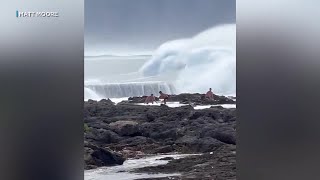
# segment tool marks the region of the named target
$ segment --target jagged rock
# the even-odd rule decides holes
[[[102,166],[121,165],[125,160],[123,156],[107,148],[98,147],[98,146],[92,144],[86,143],[84,147],[85,155],[84,153],[85,169],[89,169]]]
[[[155,149],[154,152],[157,153],[167,153],[175,151],[174,150],[174,148],[172,146],[168,145],[166,146],[160,147]]]
[[[85,138],[88,139],[90,139],[99,142],[99,144],[103,143],[107,144],[112,143],[116,143],[120,141],[121,139],[121,137],[116,133],[110,130],[100,129],[96,129],[92,128],[90,131],[85,134]]]
[[[109,100],[94,101],[90,100],[84,103],[84,122],[88,127],[84,137],[87,145],[85,145],[85,157],[86,169],[103,166],[119,164],[124,157],[135,158],[145,154],[180,152],[181,153],[200,153],[211,152],[215,153],[217,149],[223,146],[236,144],[236,109],[226,109],[222,107],[214,107],[200,110],[196,110],[190,105],[180,107],[172,108],[165,105],[159,106],[144,106],[133,104],[141,99],[141,97],[134,97],[115,105]],[[183,94],[170,96],[171,100],[188,102],[190,104],[206,103],[208,100],[204,99],[202,94]],[[221,99],[218,103],[223,102],[224,97],[217,97]],[[228,100],[229,103],[235,103]]]
[[[166,101],[171,102],[179,102],[185,104],[205,105],[227,104],[235,104],[235,102],[233,99],[233,98],[222,96],[214,95],[214,99],[212,100],[207,99],[205,98],[205,94],[193,93],[195,94],[185,93],[181,93],[183,94],[173,95],[169,95],[169,99]],[[130,97],[129,99],[129,103],[144,103],[147,96],[144,96],[140,97]],[[157,98],[156,96],[156,100],[160,100]]]
[[[98,102],[101,103],[108,105],[112,105],[116,104],[109,99],[109,98],[107,99],[103,99]]]
[[[158,159],[159,160],[174,160],[174,158],[172,157],[166,157]]]
[[[119,134],[119,135],[124,136],[135,136],[140,135],[138,125],[138,123],[134,121],[117,121],[115,122],[109,124],[111,125],[109,125],[111,129]]]
[[[159,179],[186,179],[199,180],[197,179],[206,180],[216,179],[223,180],[221,179],[236,180],[236,155],[234,152],[236,146],[230,145],[223,145],[215,150],[213,153],[206,153],[202,155],[197,155],[179,159],[175,159],[171,160],[168,164],[158,166],[150,167],[146,167],[134,170],[138,173],[144,172],[142,173],[174,173],[178,172],[182,174],[182,176],[173,178],[165,178]]]
[[[225,144],[224,143],[216,139],[209,137],[200,138],[192,136],[184,136],[176,141],[176,144],[182,147],[183,147],[182,150],[184,152],[208,152],[212,151],[221,146]]]

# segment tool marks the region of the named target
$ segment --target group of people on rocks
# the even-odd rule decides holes
[[[164,104],[166,104],[167,101],[169,97],[169,95],[164,93],[161,91],[159,91],[160,97],[159,95],[159,99],[163,99]],[[155,101],[156,102],[155,96],[152,94],[146,98],[145,103],[147,104],[152,103],[152,105]]]
[[[159,95],[159,99],[163,99],[163,103],[166,104],[167,100],[169,99],[169,95],[164,93],[161,91],[159,91],[160,97]],[[152,94],[146,98],[145,103],[147,104],[156,102],[156,99],[154,95]],[[212,100],[214,99],[214,95],[212,91],[212,88],[209,88],[209,91],[205,94],[205,98]]]

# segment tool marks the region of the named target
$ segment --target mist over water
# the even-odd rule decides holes
[[[139,70],[145,77],[159,75],[175,71],[177,72],[174,83],[179,93],[180,92],[206,92],[211,87],[216,94],[235,94],[236,90],[236,24],[227,24],[211,28],[189,39],[183,39],[166,42],[158,48],[152,57]]]

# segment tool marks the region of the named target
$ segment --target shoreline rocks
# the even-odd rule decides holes
[[[208,105],[227,104],[235,104],[235,97],[229,97],[214,95],[214,99],[213,100],[207,99],[205,98],[205,94],[193,93],[194,94],[188,93],[181,93],[183,94],[173,95],[169,95],[169,99],[166,101],[171,102],[178,102],[184,104],[204,105]],[[129,97],[128,100],[129,103],[144,103],[147,96],[144,96],[140,97]],[[160,100],[157,97],[156,96],[156,101]]]
[[[194,172],[190,177],[205,178],[202,174],[209,176],[213,175],[212,172],[207,172],[209,165],[213,167],[214,172],[222,172],[233,178],[236,169],[228,169],[236,164],[231,151],[235,151],[236,141],[236,109],[227,109],[220,107],[213,107],[206,109],[196,110],[190,105],[183,106],[174,108],[170,108],[165,105],[159,106],[143,106],[132,103],[142,101],[142,97],[136,97],[126,102],[115,104],[110,100],[93,101],[91,100],[84,102],[84,117],[85,129],[84,133],[85,147],[85,168],[90,169],[102,166],[107,166],[121,164],[128,158],[139,158],[150,154],[173,153],[204,153],[204,156],[198,156],[199,160],[195,160],[187,157],[179,160],[170,160],[169,166],[163,166],[163,171],[155,168],[140,170],[151,172],[165,172],[168,167],[172,167],[172,172],[182,172],[182,177],[190,172],[182,171],[178,166],[180,162],[182,167],[191,169],[196,165],[203,173]],[[202,94],[182,94],[171,96],[173,101],[196,103],[207,103],[202,98]],[[222,170],[220,166],[212,165],[213,162],[217,163],[217,158],[224,158],[225,155],[227,158],[228,167]],[[220,97],[219,103],[235,103],[235,101],[225,97]],[[220,155],[208,158],[211,153]],[[213,177],[225,177],[221,175]],[[228,160],[229,154],[232,158]]]
[[[140,168],[133,171],[133,172],[138,173],[165,173],[169,174],[174,173],[181,173],[182,175],[178,177],[174,177],[152,178],[153,179],[161,180],[176,179],[187,179],[196,180],[201,179],[205,180],[220,179],[225,179],[236,180],[236,161],[235,146],[231,145],[224,145],[213,152],[200,155],[191,156],[179,159],[175,159],[171,160],[168,164],[157,166]],[[148,178],[142,179],[147,180]]]
[[[91,169],[96,168],[102,166],[122,165],[125,160],[125,158],[120,154],[115,152],[108,148],[100,147],[97,146],[89,143],[85,143],[84,148],[85,152],[84,157],[85,165],[85,169]]]

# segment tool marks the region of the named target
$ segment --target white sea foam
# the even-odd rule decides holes
[[[213,106],[222,106],[222,107],[227,109],[232,108],[236,108],[236,104],[219,104],[217,105],[200,105],[194,106],[194,109],[205,109],[209,108]],[[185,106],[190,104],[185,104],[177,102],[167,102],[166,104],[167,106],[172,108]],[[159,106],[162,104],[159,102],[152,104],[139,103],[135,103],[138,105],[149,106]]]
[[[209,108],[213,106],[213,107],[216,106],[222,106],[222,107],[227,109],[232,108],[236,108],[236,104],[221,104],[217,105],[199,105],[194,107],[194,109],[199,109],[197,110],[201,109],[205,109]]]
[[[153,76],[163,74],[172,71],[179,71],[175,84],[179,92],[206,92],[209,87],[213,88],[214,92],[218,94],[235,94],[236,88],[236,24],[229,24],[215,27],[205,31],[189,39],[183,39],[167,42],[160,46],[149,61],[148,61],[140,68],[140,72],[145,76]]]
[[[175,94],[176,90],[173,84],[167,82],[155,81],[149,81],[147,82],[135,82],[115,83],[99,84],[85,85],[85,88],[91,90],[91,92],[94,92],[97,96],[93,96],[102,99],[103,98],[119,98],[126,97],[141,96],[153,94],[158,94],[160,90],[170,94]],[[90,92],[86,90],[85,99],[89,99],[88,95],[92,96],[94,95],[88,93]],[[98,99],[93,99],[96,100],[100,100]]]
[[[120,103],[120,102],[128,100],[129,97],[124,97],[120,98],[110,98],[110,100],[116,104]]]
[[[156,166],[166,164],[168,163],[168,160],[158,160],[165,157],[172,157],[175,159],[177,159],[192,155],[200,155],[198,154],[174,154],[172,155],[160,155],[148,157],[146,157],[139,159],[130,159],[125,161],[123,165],[121,165],[110,167],[103,167],[98,169],[90,170],[85,171],[84,175],[84,179],[87,180],[116,180],[114,179],[121,180],[131,180],[141,178],[155,178],[172,176],[176,176],[181,175],[177,173],[171,174],[164,174],[160,173],[156,174],[138,173],[131,173],[128,171],[135,169],[145,167]]]
[[[84,90],[84,94],[85,100],[91,99],[93,100],[97,100],[104,99],[94,91],[91,89],[85,87]]]

